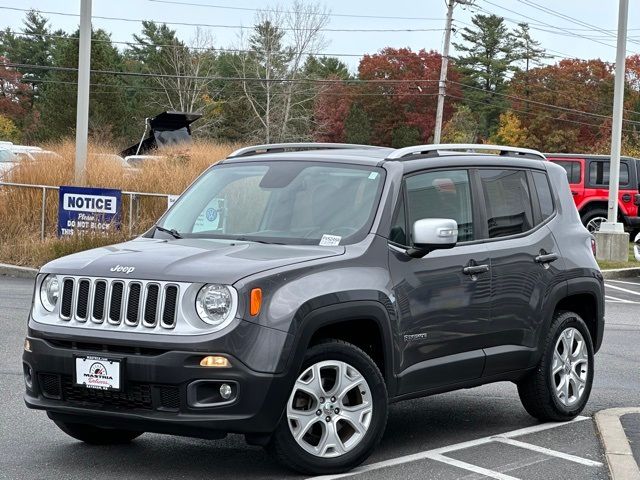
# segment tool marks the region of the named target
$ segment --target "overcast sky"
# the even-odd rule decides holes
[[[582,58],[599,58],[613,62],[615,58],[615,30],[617,26],[617,0],[475,0],[475,7],[457,6],[453,13],[457,30],[468,24],[474,13],[493,13],[504,16],[510,28],[519,22],[529,22],[533,35],[551,54]],[[331,55],[374,53],[385,46],[433,49],[441,51],[446,9],[445,0],[353,0],[349,1],[325,0],[325,4],[332,14],[328,28],[352,30],[361,29],[436,29],[437,31],[403,32],[325,32],[327,47],[323,50]],[[101,16],[160,21],[240,26],[252,26],[256,11],[232,9],[237,8],[255,9],[278,5],[285,8],[291,1],[269,2],[258,0],[175,0],[179,5],[148,0],[93,0],[94,26],[112,32],[112,41],[131,41],[133,33],[140,31],[140,23],[96,18]],[[43,11],[79,14],[80,0],[0,0],[0,26],[17,30],[21,29],[24,12],[8,10],[2,7],[21,8],[32,8]],[[640,52],[640,2],[632,0],[629,15],[628,54]],[[238,28],[210,27],[218,48],[238,45]],[[42,13],[51,20],[52,27],[73,31],[79,23],[78,17]],[[193,36],[195,26],[171,25],[184,40]],[[352,56],[341,56],[353,72],[357,69],[358,58]],[[564,18],[524,3],[528,1],[563,14]],[[360,18],[339,16],[344,14],[378,16],[383,18]],[[608,32],[599,31],[578,22],[593,25]],[[460,34],[454,34],[453,41],[460,41]],[[392,17],[408,17],[411,19],[400,19]]]

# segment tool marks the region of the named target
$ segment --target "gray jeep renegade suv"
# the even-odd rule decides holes
[[[571,196],[565,171],[534,150],[482,145],[427,145],[396,150],[365,146],[325,144],[282,144],[243,148],[204,172],[150,231],[133,241],[68,256],[45,265],[38,276],[23,357],[27,407],[45,410],[58,427],[76,439],[97,444],[128,442],[147,431],[219,439],[229,432],[244,433],[249,443],[267,446],[285,464],[301,472],[317,474],[345,471],[363,462],[383,436],[389,403],[499,381],[514,381],[526,411],[542,421],[567,421],[579,415],[589,398],[594,372],[594,354],[601,345],[604,326],[603,280],[593,256],[592,237],[582,225]]]

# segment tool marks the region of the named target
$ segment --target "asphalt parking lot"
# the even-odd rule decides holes
[[[591,418],[598,409],[640,405],[640,381],[638,377],[638,346],[640,342],[640,279],[607,282],[607,323],[603,347],[597,356],[594,388],[583,416],[568,424],[539,424],[523,410],[513,383],[500,383],[396,404],[391,407],[385,436],[379,448],[363,467],[343,477],[358,479],[478,479],[482,478],[513,479],[605,479],[608,474]],[[26,409],[22,401],[23,385],[20,360],[32,290],[32,280],[0,277],[0,324],[4,327],[0,340],[0,443],[0,478],[7,479],[166,478],[247,478],[295,478],[259,448],[246,446],[242,436],[232,435],[223,440],[214,441],[146,434],[128,446],[92,447],[77,442],[60,432],[43,413]]]

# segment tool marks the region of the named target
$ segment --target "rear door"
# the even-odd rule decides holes
[[[554,204],[546,172],[504,168],[480,168],[478,172],[483,193],[487,225],[487,240],[491,261],[491,321],[484,333],[486,361],[484,377],[527,367],[537,346],[538,335],[544,319],[542,313],[546,297],[561,278],[562,259],[549,224],[554,218]]]
[[[618,202],[621,214],[627,216],[636,216],[637,212],[636,208],[633,202],[638,186],[635,181],[634,176],[634,171],[629,159],[622,158],[620,164],[619,189],[618,198]],[[598,197],[608,200],[610,165],[610,159],[587,159],[586,178],[586,187],[591,193],[591,197]]]

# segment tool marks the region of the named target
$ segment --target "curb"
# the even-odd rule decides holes
[[[38,269],[7,264],[0,263],[0,276],[8,276],[22,278],[35,278],[38,272]]]
[[[612,480],[640,480],[640,469],[635,460],[630,446],[619,418],[625,414],[640,413],[640,407],[631,408],[613,408],[600,411],[595,414],[595,421],[605,452],[605,457],[607,461],[611,475]]]
[[[613,269],[603,270],[601,271],[604,278],[609,280],[626,278],[630,278],[640,276],[640,267],[630,267],[632,268]]]

